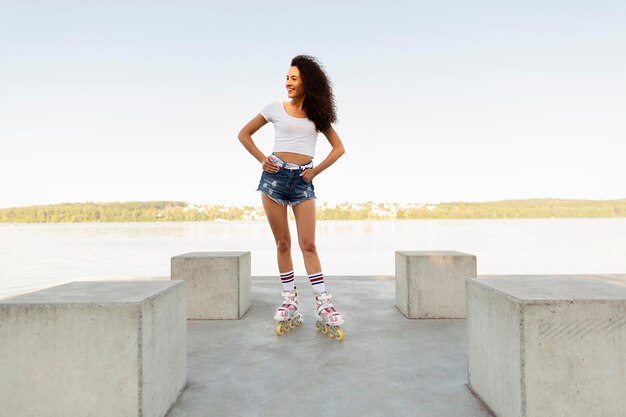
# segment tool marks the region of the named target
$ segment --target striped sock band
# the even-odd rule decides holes
[[[325,287],[324,280],[322,272],[321,272],[309,275],[309,280],[312,286],[313,290],[315,294],[320,294],[325,291]]]
[[[293,291],[295,286],[294,279],[294,272],[293,270],[289,272],[280,273],[280,277],[281,281],[284,291]]]

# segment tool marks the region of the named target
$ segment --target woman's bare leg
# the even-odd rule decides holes
[[[296,222],[299,246],[301,248],[307,273],[309,275],[321,272],[321,263],[316,248],[315,240],[316,212],[315,199],[308,199],[292,207]]]
[[[293,271],[293,264],[290,250],[291,246],[291,239],[289,229],[287,213],[287,207],[277,203],[262,193],[262,203],[273,234],[275,239],[277,250],[277,259],[279,272],[288,272]]]

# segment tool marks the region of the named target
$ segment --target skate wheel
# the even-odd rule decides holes
[[[288,323],[288,325],[289,329],[293,329],[295,327],[295,323],[294,322],[291,318]]]
[[[329,330],[328,326],[323,325],[322,328],[322,332],[324,335],[328,335],[329,331]]]
[[[282,322],[279,322],[276,326],[275,331],[278,336],[281,336],[283,333]]]
[[[298,326],[302,323],[303,319],[304,318],[300,315],[299,314],[296,318],[295,323],[296,326]]]
[[[344,338],[344,333],[342,329],[341,328],[337,328],[336,331],[337,337],[337,341],[342,341]]]

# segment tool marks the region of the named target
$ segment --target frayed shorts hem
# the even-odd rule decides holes
[[[279,199],[276,198],[271,196],[266,192],[262,190],[256,190],[271,199],[273,201],[283,206],[295,206],[307,200],[312,199],[316,199],[316,197],[309,197],[296,201],[287,201]]]

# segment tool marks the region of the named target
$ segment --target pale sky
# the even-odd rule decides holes
[[[0,207],[69,202],[175,200],[201,204],[261,204],[256,190],[262,168],[237,140],[238,131],[270,101],[288,99],[283,84],[293,55],[312,54],[323,63],[334,86],[339,119],[335,127],[347,150],[339,161],[314,179],[318,202],[414,202],[477,201],[529,198],[626,199],[623,145],[626,135],[626,3],[622,1],[431,1],[330,1],[301,2],[209,1],[3,2],[0,23]],[[269,123],[252,137],[261,150],[271,154],[274,129]],[[321,162],[331,149],[321,133],[314,161]]]

